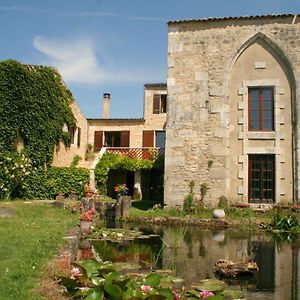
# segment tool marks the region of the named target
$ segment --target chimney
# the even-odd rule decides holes
[[[103,96],[103,102],[102,117],[103,119],[107,119],[109,118],[110,108],[110,94],[108,93],[104,93]]]

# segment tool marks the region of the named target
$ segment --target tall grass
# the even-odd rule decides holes
[[[77,217],[69,212],[64,210],[54,208],[47,204],[32,202],[18,202],[0,203],[0,207],[10,207],[14,212],[13,218],[7,219],[0,218],[0,299],[36,300],[41,298],[32,291],[36,286],[40,274],[47,261],[57,252],[60,244],[62,244],[63,237],[68,228],[76,225]]]

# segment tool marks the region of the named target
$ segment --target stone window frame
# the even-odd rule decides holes
[[[248,182],[249,178],[248,169],[249,162],[248,159],[248,155],[253,154],[275,154],[275,171],[277,174],[281,174],[281,167],[282,159],[280,156],[280,140],[284,139],[284,135],[280,130],[280,125],[284,124],[284,120],[281,116],[281,110],[285,108],[284,102],[280,100],[284,92],[283,88],[280,85],[279,80],[273,79],[264,79],[262,80],[244,80],[241,87],[239,89],[238,94],[242,97],[242,101],[238,102],[238,110],[242,110],[242,117],[238,119],[238,125],[242,125],[242,130],[239,132],[238,139],[243,141],[243,149],[242,155],[239,156],[238,161],[240,165],[238,173],[238,178],[243,180],[242,185],[238,186],[238,194],[242,196],[244,201],[248,201]],[[250,131],[248,128],[249,121],[248,120],[249,113],[248,108],[248,90],[252,87],[274,87],[274,131],[266,132],[268,131]],[[250,147],[248,140],[275,140],[275,147]],[[275,203],[279,201],[281,195],[285,195],[285,191],[281,186],[280,181],[282,176],[276,176],[275,181],[276,190],[275,191]]]

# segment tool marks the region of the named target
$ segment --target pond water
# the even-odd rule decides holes
[[[103,241],[93,241],[93,247],[104,260],[138,263],[142,269],[172,269],[177,275],[182,278],[187,286],[198,283],[200,279],[215,278],[214,265],[219,259],[223,259],[236,261],[245,260],[250,257],[257,262],[259,269],[258,275],[253,278],[245,278],[241,280],[224,280],[230,285],[244,290],[247,299],[283,299],[300,300],[300,237],[291,242],[275,239],[271,234],[245,232],[235,229],[217,231],[200,229],[192,227],[159,227],[145,228],[134,225],[126,224],[127,229],[141,230],[146,233],[156,233],[158,236],[147,239],[136,239],[132,241],[115,242]]]

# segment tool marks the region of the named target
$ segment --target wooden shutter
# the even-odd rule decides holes
[[[78,127],[77,130],[77,147],[80,147],[81,139],[81,128]]]
[[[146,147],[153,147],[154,143],[154,131],[152,130],[146,130],[144,131],[143,132],[143,145],[141,146]]]
[[[130,131],[121,131],[121,145],[119,146],[124,147],[129,147],[129,143]]]
[[[98,152],[102,148],[103,140],[103,131],[95,131],[94,134],[94,152]]]
[[[153,97],[153,114],[159,114],[160,112],[160,100],[161,98],[159,94],[155,94]]]

